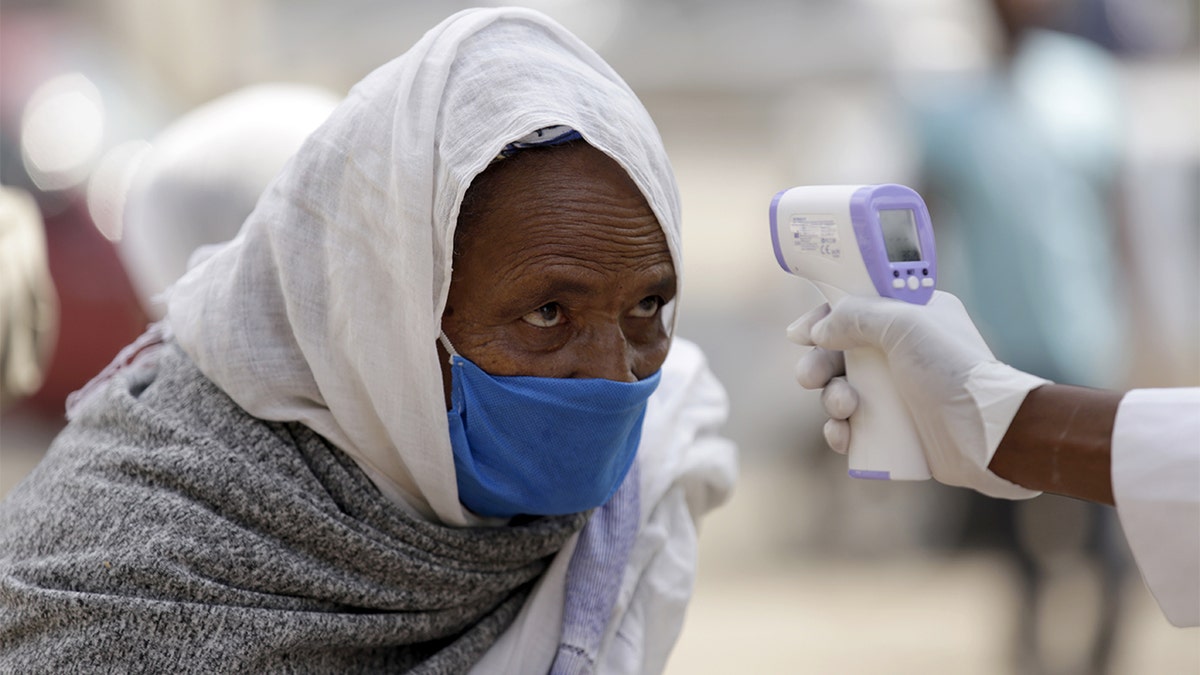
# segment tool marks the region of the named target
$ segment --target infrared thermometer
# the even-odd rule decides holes
[[[931,221],[924,200],[910,188],[893,184],[872,185],[802,186],[780,191],[770,204],[770,229],[776,260],[785,271],[811,281],[833,307],[848,295],[882,296],[917,304],[928,304],[936,284],[936,258]],[[915,426],[893,382],[883,353],[873,348],[856,348],[845,352],[846,378],[859,394],[859,406],[850,418],[849,475],[856,478],[891,480],[923,480],[931,477]]]

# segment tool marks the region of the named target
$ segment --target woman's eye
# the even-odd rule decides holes
[[[562,314],[559,307],[556,303],[549,303],[523,316],[521,319],[530,324],[538,327],[547,328],[558,325],[562,319]]]
[[[652,318],[657,314],[663,303],[662,297],[657,296],[648,296],[640,301],[636,307],[630,312],[630,316],[637,318]]]

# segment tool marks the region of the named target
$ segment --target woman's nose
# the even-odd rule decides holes
[[[574,376],[578,378],[594,378],[625,382],[636,382],[638,378],[634,372],[634,353],[625,337],[624,333],[619,325],[611,325],[595,329],[590,334],[582,347],[582,352],[578,360],[579,365]]]

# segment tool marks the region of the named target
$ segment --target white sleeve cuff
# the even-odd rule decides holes
[[[1200,626],[1200,388],[1133,390],[1123,398],[1117,412],[1112,441],[1112,483],[1117,513],[1142,577],[1170,622],[1177,626]]]

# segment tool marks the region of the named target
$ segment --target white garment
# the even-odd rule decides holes
[[[140,162],[124,203],[122,235],[117,248],[143,306],[152,316],[160,317],[164,309],[156,298],[187,271],[191,254],[201,246],[226,242],[233,238],[269,183],[300,147],[305,138],[324,121],[340,100],[334,94],[313,86],[274,83],[249,86],[217,98],[179,117],[154,138],[152,148]]]
[[[533,10],[508,8],[462,11],[435,27],[404,55],[367,76],[310,137],[267,190],[235,239],[185,275],[170,293],[168,319],[177,340],[204,373],[250,413],[265,420],[300,420],[350,455],[390,499],[425,518],[452,526],[480,523],[459,503],[448,431],[442,377],[435,346],[450,284],[454,230],[463,195],[470,183],[508,143],[548,125],[568,125],[625,169],[640,189],[664,229],[677,277],[681,274],[679,193],[658,132],[638,98],[598,55],[556,23]],[[727,497],[736,469],[734,446],[712,433],[726,415],[726,398],[694,346],[676,340],[659,387],[648,407],[639,454],[642,522],[600,660],[617,672],[659,671],[679,631],[696,564],[695,519]],[[573,545],[559,555],[520,617],[486,658],[548,666],[558,645],[566,565]],[[497,672],[544,672],[546,667],[500,667]]]
[[[1112,483],[1117,513],[1141,574],[1166,617],[1176,626],[1200,626],[1200,388],[1132,390],[1124,396],[1118,408],[1111,446]]]

